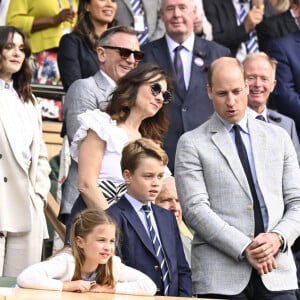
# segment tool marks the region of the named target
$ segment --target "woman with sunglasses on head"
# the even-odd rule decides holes
[[[99,110],[89,111],[79,116],[80,127],[74,137],[71,147],[71,157],[78,162],[78,187],[80,194],[73,207],[68,220],[66,242],[68,242],[68,233],[71,222],[77,212],[87,207],[105,209],[118,200],[126,191],[120,165],[122,149],[129,142],[144,137],[151,139],[162,145],[164,137],[168,127],[168,105],[171,101],[170,80],[166,74],[159,66],[151,64],[142,64],[120,78],[104,113]]]
[[[102,33],[108,28],[116,25],[115,16],[117,8],[116,0],[79,0],[78,16],[78,20],[72,32],[63,36],[60,42],[58,53],[58,66],[60,71],[62,83],[66,92],[70,86],[76,79],[86,78],[95,74],[99,69],[99,63],[97,55],[98,40]]]
[[[50,186],[50,181],[48,176],[50,169],[48,162],[46,147],[42,138],[41,117],[38,105],[32,95],[30,86],[31,78],[31,71],[28,64],[28,59],[31,53],[27,38],[18,28],[9,26],[0,26],[0,33],[0,276],[16,276],[27,266],[41,260],[43,239],[48,237],[44,212],[47,196]]]

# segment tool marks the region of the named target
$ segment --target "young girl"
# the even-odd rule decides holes
[[[79,292],[94,292],[132,294],[141,295],[154,295],[156,291],[156,286],[152,280],[141,272],[132,268],[128,267],[122,263],[119,257],[114,256],[116,240],[116,223],[104,211],[97,209],[86,209],[77,215],[72,224],[71,233],[71,248],[67,247],[61,252],[46,261],[41,262],[31,266],[24,270],[17,278],[17,284],[24,288],[30,288]]]

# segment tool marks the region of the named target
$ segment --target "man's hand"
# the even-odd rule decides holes
[[[277,233],[261,233],[255,238],[251,244],[247,247],[245,251],[245,255],[249,263],[257,270],[260,275],[266,274],[276,268],[277,268],[277,264],[275,258],[275,256],[281,247],[281,243],[279,237]]]
[[[245,19],[244,23],[245,31],[248,33],[253,30],[255,29],[256,25],[260,23],[263,19],[264,11],[264,6],[262,5],[258,7],[257,6],[253,6],[251,10],[248,13]]]

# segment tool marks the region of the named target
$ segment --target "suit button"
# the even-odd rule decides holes
[[[182,112],[185,112],[189,109],[187,107],[183,107],[182,110]]]
[[[254,238],[254,234],[253,233],[249,233],[249,235],[248,235],[250,238]]]
[[[247,205],[247,210],[249,211],[253,210],[253,206],[251,205]]]
[[[155,265],[154,268],[155,271],[159,271],[160,269],[161,268],[157,265]]]
[[[5,177],[3,178],[4,182],[7,182],[8,181],[7,177]]]

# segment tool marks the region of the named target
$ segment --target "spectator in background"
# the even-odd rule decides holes
[[[50,172],[46,147],[42,137],[42,131],[41,116],[38,104],[32,94],[30,85],[31,79],[31,72],[28,62],[31,52],[27,38],[17,27],[1,26],[0,33],[0,166],[0,276],[9,276],[16,277],[26,266],[41,261],[42,253],[43,239],[48,237],[47,228],[44,211],[50,186],[50,180],[48,176]]]
[[[155,204],[161,207],[173,212],[176,218],[180,233],[181,238],[186,259],[191,267],[191,251],[192,239],[193,235],[192,234],[185,224],[182,219],[182,211],[178,195],[176,189],[175,180],[173,176],[167,176],[163,181],[162,188],[155,200]]]
[[[284,128],[288,133],[292,139],[297,155],[299,164],[300,166],[300,146],[294,120],[271,109],[267,108],[267,103],[270,95],[273,91],[276,85],[275,75],[277,62],[269,57],[264,52],[257,52],[259,53],[248,54],[243,62],[245,74],[249,88],[248,101],[248,112],[253,117]]]
[[[136,67],[143,54],[140,49],[136,34],[133,28],[125,26],[117,26],[109,29],[104,32],[99,39],[97,51],[98,57],[98,72],[92,76],[84,79],[79,79],[73,83],[66,94],[63,106],[65,132],[68,138],[68,142],[71,144],[75,133],[80,125],[78,117],[81,113],[99,108],[104,108],[103,104],[107,104],[109,96],[116,86],[116,81]],[[77,183],[78,181],[78,172],[77,163],[71,159],[71,164],[67,178],[63,185],[59,219],[65,223],[73,205],[79,194]]]
[[[25,0],[10,0],[10,3],[7,14],[7,25],[13,25],[21,29],[28,36],[31,46],[33,55],[32,58],[33,82],[45,84],[60,84],[60,77],[57,62],[57,49],[59,45],[59,42],[63,34],[70,32],[76,21],[76,13],[78,6],[78,0],[59,0],[47,1],[33,0],[29,1]]]
[[[98,39],[104,31],[114,23],[113,21],[116,13],[117,5],[115,0],[107,0],[103,1],[93,0],[80,0],[78,11],[78,20],[72,32],[63,36],[60,41],[58,52],[58,64],[62,82],[65,91],[67,91],[69,87],[75,80],[89,77],[95,74],[99,68],[99,63],[97,55]]]
[[[277,84],[272,95],[272,100],[279,112],[292,118],[295,122],[299,138],[300,136],[300,70],[299,55],[300,33],[300,28],[298,31],[277,39],[270,41],[267,52],[270,56],[278,61],[276,76]],[[300,14],[298,17],[298,21],[300,21]]]
[[[258,50],[258,45],[255,36],[255,32],[253,32],[258,24],[262,21],[264,16],[267,17],[274,14],[274,10],[268,0],[258,0],[246,1],[228,0],[224,1],[216,0],[203,0],[204,11],[208,20],[211,24],[213,29],[213,37],[215,41],[227,47],[231,50],[232,56],[236,57],[241,61],[243,60],[248,52],[253,50],[250,45],[255,45],[255,49]],[[248,43],[249,40],[253,37],[251,44]]]
[[[230,56],[230,50],[214,42],[208,41],[199,37],[194,34],[194,22],[196,15],[196,9],[193,0],[162,0],[161,13],[161,18],[165,25],[166,31],[166,35],[162,38],[149,43],[141,48],[146,53],[142,62],[149,62],[158,64],[167,72],[173,75],[175,82],[175,89],[173,102],[170,108],[170,125],[163,145],[168,155],[169,159],[168,165],[171,171],[173,171],[175,154],[177,142],[180,136],[185,132],[193,129],[207,120],[213,112],[213,108],[206,91],[207,77],[207,69],[213,60],[222,56]]]
[[[267,51],[267,46],[270,40],[284,36],[288,34],[296,31],[300,29],[299,23],[300,9],[300,0],[291,0],[291,2],[286,11],[276,15],[264,19],[261,23],[257,25],[257,33],[258,37],[259,47],[261,51]],[[289,4],[290,0],[286,0]]]
[[[203,0],[193,0],[197,8],[195,21],[194,22],[194,30],[195,34],[207,40],[211,40],[210,41],[213,39],[212,32],[212,27],[205,15],[203,7]]]
[[[117,9],[116,18],[119,25],[131,26],[136,30],[140,45],[145,45],[148,41],[152,41],[161,37],[162,37],[165,31],[164,25],[160,18],[159,12],[161,0],[117,0]]]
[[[0,0],[0,26],[6,25],[6,16],[10,0]]]

